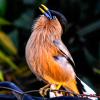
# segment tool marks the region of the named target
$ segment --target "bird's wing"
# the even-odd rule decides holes
[[[57,56],[55,57],[56,61],[62,65],[62,66],[66,66],[66,65],[70,67],[70,69],[72,64],[72,66],[75,65],[70,53],[69,52],[68,50],[61,40],[54,40],[53,42],[58,49],[62,52],[63,56]],[[82,94],[88,94],[86,95],[90,94],[88,95],[92,94],[96,94],[94,90],[93,90],[81,80],[76,76],[77,87],[79,92]],[[90,97],[90,99],[94,100],[98,100],[99,99]],[[67,61],[68,61],[68,62],[67,63]]]
[[[61,40],[55,40],[53,41],[54,45],[58,48],[56,49],[59,49],[63,55],[69,62],[72,66],[75,66],[75,64],[71,55],[66,47]]]

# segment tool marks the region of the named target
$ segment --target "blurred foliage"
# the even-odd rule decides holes
[[[96,92],[100,93],[100,79],[99,81],[100,75],[100,35],[99,37],[100,31],[100,0],[92,0],[94,1],[88,0],[37,0],[12,0],[14,1],[8,0],[0,0],[0,81],[12,81],[16,83],[25,90],[30,90],[40,88],[44,83],[39,82],[32,73],[29,69],[26,63],[25,56],[25,46],[29,37],[31,33],[32,26],[34,22],[35,19],[41,14],[38,9],[38,6],[42,3],[46,4],[50,9],[53,9],[58,11],[64,14],[68,21],[68,29],[66,33],[61,37],[63,41],[70,51],[73,57],[76,64],[76,69],[75,67],[76,72],[86,83],[91,85],[96,91]]]
[[[0,0],[0,16],[4,16],[5,14],[7,5],[6,4],[6,0]]]
[[[3,73],[4,72],[0,70],[0,81],[4,81]]]
[[[2,18],[0,18],[0,26],[6,25],[10,25],[11,23]]]
[[[17,54],[17,50],[13,43],[9,37],[10,36],[7,36],[4,32],[0,32],[0,45],[9,52],[14,55]]]

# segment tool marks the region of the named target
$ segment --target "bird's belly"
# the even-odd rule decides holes
[[[65,83],[70,80],[73,79],[74,79],[74,72],[70,66],[68,65],[67,65],[66,61],[64,61],[64,59],[63,58],[59,58],[58,60],[55,60],[52,55],[48,53],[43,49],[42,51],[42,48],[40,52],[34,51],[34,52],[31,50],[27,52],[29,54],[26,54],[27,58],[27,61],[30,68],[35,75],[45,80],[50,83],[57,84],[60,82],[61,84],[62,82]],[[61,59],[62,59],[63,59],[62,61]]]
[[[44,75],[44,79],[48,81],[50,83],[56,84],[60,83],[64,83],[69,82],[69,81],[74,79],[75,78],[75,74],[73,68],[68,64],[67,64],[60,60],[61,61],[57,61],[53,59],[54,60],[49,60],[48,62],[50,63],[48,65],[50,66],[46,66],[47,69],[45,74]],[[44,67],[43,69],[45,69]]]

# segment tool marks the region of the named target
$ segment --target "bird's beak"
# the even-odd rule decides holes
[[[50,11],[45,5],[41,4],[41,7],[40,5],[39,9],[47,18],[51,20],[52,18],[53,20],[53,18]]]

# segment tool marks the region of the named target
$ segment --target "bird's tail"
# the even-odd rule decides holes
[[[69,82],[66,86],[67,88],[66,89],[71,91],[73,95],[77,95],[75,96],[82,94],[80,95],[84,95],[89,96],[87,97],[93,100],[99,100],[95,97],[91,97],[91,95],[96,95],[96,92],[92,89],[84,82],[79,78],[76,76],[76,79],[73,80]]]
[[[80,79],[77,77],[76,76],[76,80],[77,84],[76,83],[79,93],[82,94],[96,94],[93,89],[92,89],[85,83]]]
[[[96,92],[92,89],[84,82],[79,78],[76,76],[77,77],[73,80],[71,80],[71,81],[66,83],[66,86],[64,86],[66,90],[72,94],[72,95],[76,95],[76,96],[80,95],[84,95],[93,100],[97,100],[97,98],[95,97],[91,97],[91,95],[96,95]]]
[[[76,85],[79,92],[79,94],[92,95],[96,95],[96,92],[92,89],[85,83],[79,78],[76,76]],[[93,100],[97,100],[97,98],[95,97],[88,97]]]

